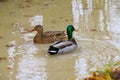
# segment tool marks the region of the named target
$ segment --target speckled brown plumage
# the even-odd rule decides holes
[[[43,26],[39,25],[36,25],[32,31],[37,31],[37,33],[35,37],[34,38],[34,43],[50,43],[64,39],[66,37],[66,33],[65,35],[64,31],[51,31],[43,32]]]

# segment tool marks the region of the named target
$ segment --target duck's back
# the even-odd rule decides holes
[[[48,32],[44,32],[43,35],[47,37],[48,36],[65,36],[65,34],[66,36],[65,31],[46,31]]]
[[[38,35],[37,34],[34,38],[34,43],[52,43],[56,41],[62,40],[66,37],[66,33],[65,35],[64,31],[47,31],[49,32],[44,32],[42,36]]]

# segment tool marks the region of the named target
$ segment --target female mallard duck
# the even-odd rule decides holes
[[[43,26],[39,25],[36,25],[33,30],[30,31],[37,31],[37,33],[35,37],[34,38],[34,43],[50,43],[64,39],[66,35],[64,32],[65,31],[53,31],[43,32]]]
[[[54,43],[49,47],[48,52],[49,53],[52,55],[56,54],[67,53],[73,51],[77,49],[77,44],[74,38],[73,37],[73,31],[75,31],[74,27],[72,25],[68,25],[67,29],[67,33],[68,39],[67,41],[59,41]]]

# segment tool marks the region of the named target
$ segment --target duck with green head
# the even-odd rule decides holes
[[[68,39],[67,41],[58,41],[49,46],[48,53],[52,54],[50,55],[59,54],[71,52],[77,49],[77,44],[74,38],[73,37],[73,31],[75,31],[74,27],[72,26],[74,25],[68,25],[67,29],[67,33]]]

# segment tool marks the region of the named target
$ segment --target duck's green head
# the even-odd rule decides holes
[[[75,31],[75,27],[74,29],[73,25],[68,25],[67,30],[68,40],[72,39],[73,35],[73,31]]]

